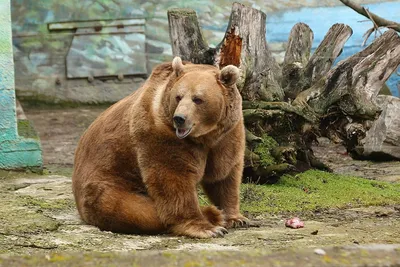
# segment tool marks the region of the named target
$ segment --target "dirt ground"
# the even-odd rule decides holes
[[[0,260],[0,266],[177,266],[400,266],[400,206],[355,208],[342,210],[330,210],[301,216],[307,227],[300,229],[290,229],[283,226],[287,215],[277,215],[263,214],[253,218],[260,222],[260,227],[230,231],[224,238],[197,240],[166,235],[150,236],[124,235],[101,231],[94,227],[83,224],[80,220],[75,207],[71,191],[71,180],[70,176],[74,150],[80,135],[105,108],[101,107],[86,107],[59,109],[24,107],[25,113],[34,124],[40,136],[43,150],[44,162],[49,174],[39,175],[24,173],[19,174],[4,172],[0,172]],[[400,162],[379,163],[352,161],[344,152],[343,148],[322,140],[320,146],[315,148],[316,153],[337,172],[390,181],[400,181]]]

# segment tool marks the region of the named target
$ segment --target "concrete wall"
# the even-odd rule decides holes
[[[14,75],[12,51],[11,36],[11,25],[9,9],[10,10],[9,0],[0,0],[0,10],[3,10],[0,14],[0,117],[0,142],[17,139],[16,118],[15,103],[14,80]]]
[[[164,1],[152,0],[72,0],[68,1],[50,0],[43,1],[31,0],[12,0],[13,37],[17,96],[21,99],[36,99],[55,103],[64,101],[90,103],[113,102],[118,100],[129,94],[141,85],[145,77],[138,75],[127,75],[119,70],[110,70],[108,77],[103,77],[71,79],[67,77],[66,58],[78,30],[48,31],[48,23],[72,21],[101,20],[132,18],[145,18],[145,62],[137,61],[132,64],[144,64],[148,74],[156,64],[171,59],[172,55],[168,31],[167,10],[171,8],[182,7],[192,8],[196,10],[207,41],[212,45],[218,44],[222,39],[228,22],[233,0],[219,0],[215,1],[207,0]],[[289,0],[279,1],[245,0],[241,3],[258,8],[266,12],[269,21],[267,25],[267,37],[269,42],[282,42],[280,36],[268,31],[272,27],[280,29],[280,25],[270,24],[271,19],[282,17],[277,11],[285,9],[297,9],[301,7],[313,7],[339,5],[340,1],[332,0],[317,0],[299,1]],[[277,54],[282,56],[282,45],[274,46]],[[326,32],[315,30],[315,35],[323,37]],[[293,25],[296,18],[289,18],[286,22]],[[374,0],[358,1],[364,4],[370,2],[383,2]],[[103,59],[98,64],[107,65],[107,60]],[[285,33],[285,42],[289,33]],[[324,22],[323,17],[318,18]]]
[[[0,169],[17,169],[29,167],[34,168],[41,168],[42,163],[41,156],[41,151],[38,142],[33,139],[26,139],[19,137],[17,130],[16,105],[14,85],[13,50],[12,51],[11,31],[10,0],[0,0],[0,88]]]

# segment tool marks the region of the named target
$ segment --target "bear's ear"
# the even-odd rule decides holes
[[[174,73],[175,71],[176,76],[179,76],[183,71],[184,66],[180,57],[179,58],[178,56],[174,58],[172,62],[172,66]]]
[[[236,66],[232,65],[228,65],[223,68],[222,69],[220,73],[219,78],[222,83],[227,86],[231,86],[231,85],[235,84],[238,79],[240,75],[240,71]]]

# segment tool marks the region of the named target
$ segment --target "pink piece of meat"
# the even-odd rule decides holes
[[[294,218],[286,220],[285,225],[287,227],[294,228],[292,229],[303,228],[304,226],[304,222],[302,222],[299,218],[295,217]]]

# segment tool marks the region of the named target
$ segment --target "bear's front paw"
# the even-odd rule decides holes
[[[228,233],[227,229],[221,226],[214,226],[207,222],[208,223],[198,222],[191,222],[184,224],[178,225],[172,228],[172,231],[174,234],[186,236],[194,238],[207,238],[222,237],[226,234]]]
[[[214,206],[211,205],[211,206],[202,207],[201,210],[203,215],[212,225],[217,226],[225,226],[225,220],[224,215],[221,210],[220,210]]]
[[[229,217],[226,221],[226,228],[249,228],[250,226],[250,220],[245,217],[241,215],[237,215],[239,216]]]

